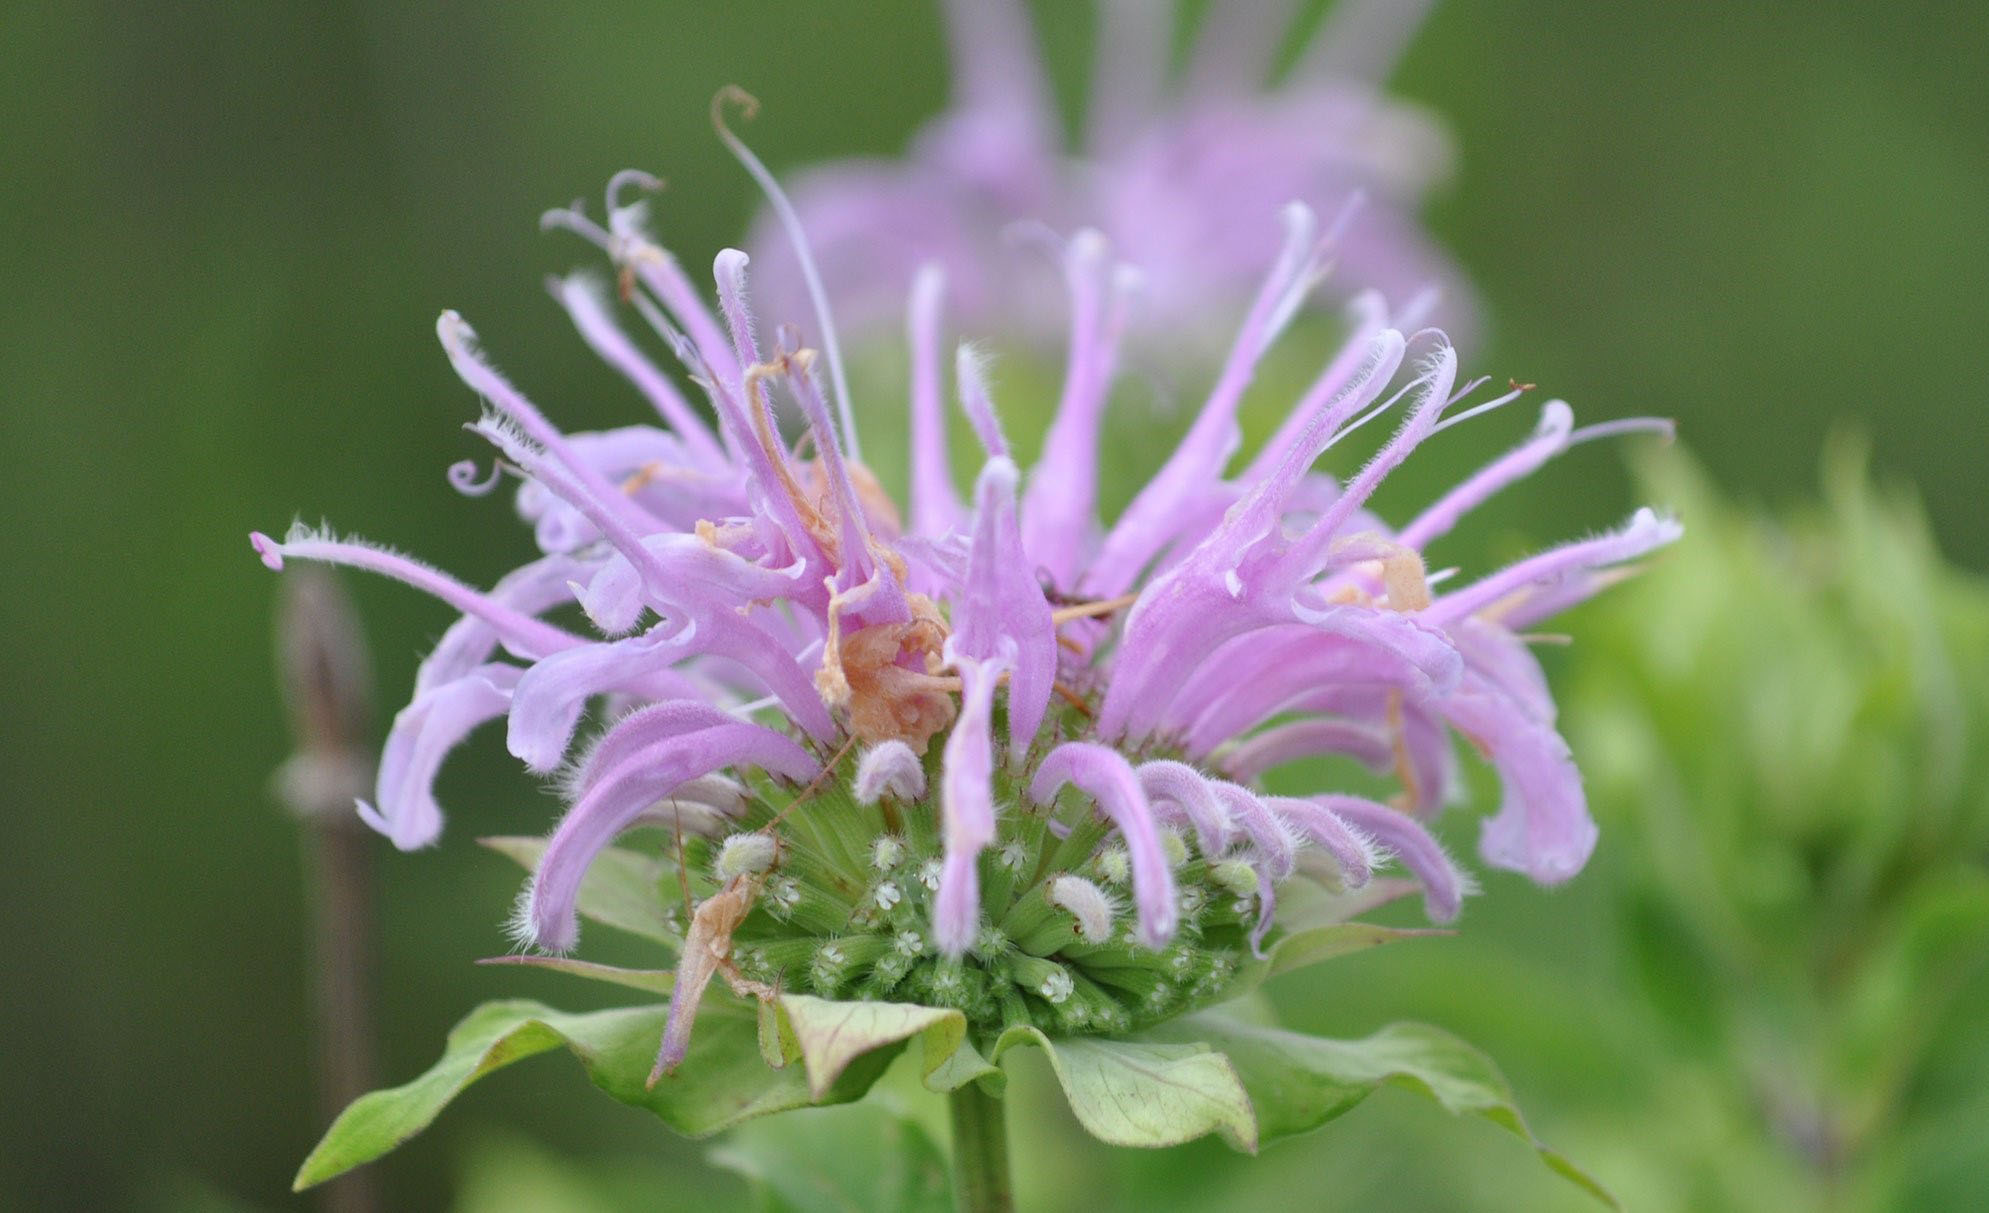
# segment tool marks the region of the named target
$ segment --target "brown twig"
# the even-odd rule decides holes
[[[327,1121],[377,1084],[373,991],[376,946],[373,841],[353,811],[353,798],[366,792],[371,779],[370,731],[372,715],[370,660],[353,610],[338,580],[327,571],[303,567],[284,578],[277,622],[278,670],[296,744],[295,753],[278,771],[277,795],[299,820],[311,921],[310,959],[314,989],[319,1097]],[[323,1186],[320,1206],[331,1213],[371,1213],[383,1206],[374,1173],[363,1167]]]

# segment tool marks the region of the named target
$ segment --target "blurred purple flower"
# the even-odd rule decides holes
[[[301,529],[252,543],[272,569],[293,558],[371,569],[430,591],[462,614],[421,667],[412,701],[396,717],[365,819],[404,849],[433,843],[443,823],[431,787],[444,755],[480,723],[505,717],[509,749],[534,772],[562,770],[568,809],[543,854],[519,917],[524,940],[554,951],[575,946],[580,877],[615,836],[644,823],[723,824],[736,816],[752,769],[792,788],[835,771],[865,803],[889,794],[932,821],[943,840],[929,932],[941,955],[960,957],[986,930],[977,862],[1021,797],[1046,805],[1069,786],[1095,807],[1143,944],[1165,946],[1183,912],[1175,875],[1189,837],[1221,878],[1257,899],[1256,941],[1270,928],[1277,886],[1302,871],[1354,889],[1391,856],[1422,882],[1432,917],[1452,918],[1468,883],[1424,827],[1457,793],[1449,733],[1467,736],[1502,776],[1506,800],[1481,833],[1483,859],[1551,884],[1577,872],[1596,837],[1545,683],[1521,633],[1679,533],[1647,510],[1616,532],[1554,549],[1436,594],[1422,552],[1483,500],[1579,442],[1660,422],[1574,427],[1566,404],[1547,403],[1535,434],[1393,530],[1365,510],[1376,485],[1430,436],[1520,396],[1520,389],[1467,408],[1449,339],[1432,329],[1406,336],[1372,295],[1277,433],[1239,464],[1236,408],[1257,367],[1334,252],[1305,205],[1283,208],[1283,239],[1192,425],[1170,458],[1110,526],[1098,520],[1098,429],[1116,358],[1119,266],[1105,237],[1086,230],[1063,249],[1071,340],[1061,409],[1026,478],[1006,443],[979,357],[961,348],[954,390],[985,454],[965,503],[947,463],[939,324],[945,289],[938,269],[921,270],[911,290],[911,510],[903,520],[862,461],[854,407],[831,343],[821,358],[787,325],[765,338],[748,303],[745,254],[729,249],[715,258],[716,310],[646,230],[638,173],[611,182],[605,228],[570,209],[547,217],[597,243],[621,273],[621,308],[606,283],[578,274],[552,287],[586,341],[648,397],[662,424],[565,435],[480,354],[468,324],[445,312],[437,329],[453,368],[487,405],[472,429],[495,447],[542,553],[485,592],[382,548]],[[1261,792],[1262,772],[1319,754],[1348,755],[1400,779],[1393,805],[1340,795],[1280,799]],[[1310,469],[1328,448],[1390,411],[1401,417],[1394,436],[1344,484]],[[621,325],[634,319],[673,353],[717,417],[711,427]],[[1113,903],[1074,875],[1049,896],[1109,926]],[[599,740],[576,748],[576,728],[593,699],[615,705]],[[598,634],[582,634],[541,617],[575,601]],[[450,479],[473,494],[494,485],[460,464]],[[798,416],[799,444],[782,438],[777,403]],[[728,885],[727,912],[744,915],[744,895]],[[919,758],[939,744],[930,789]],[[724,131],[756,177],[766,171]]]
[[[918,134],[905,158],[836,161],[800,172],[792,188],[796,209],[809,230],[822,276],[846,321],[869,328],[893,317],[918,266],[935,259],[946,269],[956,316],[975,329],[1039,329],[1034,319],[1057,311],[1034,273],[1017,273],[1016,237],[1095,227],[1145,276],[1142,323],[1174,344],[1191,339],[1247,296],[1275,247],[1271,235],[1279,208],[1294,199],[1344,219],[1346,233],[1336,246],[1337,280],[1403,303],[1435,287],[1444,298],[1438,318],[1453,334],[1470,329],[1475,313],[1464,281],[1413,218],[1424,194],[1450,173],[1451,148],[1434,118],[1379,91],[1429,4],[1420,0],[1342,0],[1299,49],[1297,63],[1274,84],[1273,66],[1294,28],[1291,0],[1213,5],[1202,21],[1183,73],[1169,79],[1172,0],[1098,0],[1097,57],[1080,148],[1068,148],[1025,7],[1019,0],[944,0],[954,87],[952,105]],[[784,244],[777,215],[765,214],[750,237],[762,296],[785,315],[804,302],[800,269]]]

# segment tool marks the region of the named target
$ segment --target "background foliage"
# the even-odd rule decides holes
[[[574,341],[536,281],[581,259],[579,246],[538,235],[533,218],[632,162],[669,175],[664,234],[693,263],[741,233],[754,201],[704,120],[711,93],[737,81],[766,102],[752,138],[775,167],[833,154],[892,151],[944,95],[936,19],[923,1],[401,5],[368,1],[174,4],[23,1],[0,7],[0,219],[0,442],[7,569],[0,595],[0,764],[10,855],[0,906],[12,942],[0,959],[0,1205],[286,1208],[288,1176],[321,1127],[310,1099],[296,834],[268,797],[267,775],[286,749],[266,642],[273,585],[242,540],[299,512],[412,548],[476,581],[508,568],[524,543],[496,504],[457,498],[440,472],[472,447],[458,429],[471,404],[432,346],[434,312],[460,306],[518,379],[576,426],[631,417],[632,397]],[[1745,502],[1782,506],[1812,493],[1826,429],[1846,419],[1871,434],[1880,477],[1918,486],[1942,549],[1968,567],[1989,568],[1979,493],[1985,427],[1973,360],[1989,266],[1989,101],[1983,83],[1989,16],[1965,0],[1772,6],[1489,0],[1439,11],[1403,66],[1399,88],[1452,121],[1461,171],[1431,217],[1478,283],[1494,327],[1466,367],[1535,381],[1592,415],[1671,414],[1712,474]],[[1649,853],[1612,788],[1598,866],[1553,895],[1495,876],[1456,939],[1354,958],[1275,990],[1292,1026],[1354,1036],[1403,1015],[1451,1027],[1500,1057],[1540,1133],[1615,1183],[1665,1196],[1645,1149],[1657,1127],[1701,1126],[1679,1156],[1731,1150],[1744,1185],[1786,1163],[1743,1159],[1721,1051],[1672,1064],[1677,1038],[1650,1035],[1651,997],[1621,960],[1622,900]],[[1274,1203],[1300,1182],[1347,1206],[1581,1207],[1508,1136],[1384,1094],[1327,1132],[1243,1163],[1209,1142],[1154,1157],[1088,1146],[1025,1063],[1019,1097],[1041,1103],[1019,1145],[1031,1207],[1068,1207],[1099,1184],[1124,1206]],[[739,1179],[547,1060],[492,1077],[432,1133],[385,1165],[396,1205],[469,1209],[687,1207],[748,1194]],[[497,949],[515,872],[467,839],[541,828],[553,807],[484,736],[444,777],[454,817],[441,851],[384,858],[384,1072],[412,1075],[472,1002],[508,992],[591,1007],[589,991],[468,963]],[[1615,519],[1631,497],[1616,460],[1589,453],[1500,503],[1478,538],[1500,553]],[[430,602],[357,583],[389,702],[445,620]],[[1089,47],[1085,5],[1039,5],[1060,81],[1074,96]],[[1934,1055],[1952,1088],[1979,1091],[1985,1059],[1961,1046]],[[1445,445],[1425,476],[1484,452],[1489,436]]]

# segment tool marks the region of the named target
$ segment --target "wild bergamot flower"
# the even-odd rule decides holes
[[[1453,149],[1440,122],[1381,87],[1429,6],[1392,0],[1340,0],[1317,28],[1306,29],[1286,0],[1208,6],[1190,31],[1182,69],[1169,71],[1177,14],[1176,0],[1104,0],[1096,5],[1095,58],[1075,143],[1071,142],[1022,0],[949,0],[940,6],[952,79],[951,103],[917,133],[904,157],[833,160],[799,172],[793,183],[794,206],[808,227],[821,274],[846,321],[867,330],[896,317],[912,276],[929,260],[945,266],[952,310],[978,331],[1038,331],[1055,310],[1033,274],[1017,272],[1014,237],[1096,227],[1146,276],[1141,308],[1169,336],[1162,348],[1208,349],[1218,342],[1230,309],[1253,290],[1275,245],[1275,215],[1293,198],[1344,220],[1334,282],[1405,301],[1438,285],[1443,323],[1456,332],[1475,312],[1463,277],[1415,220],[1420,202],[1450,174]],[[804,280],[775,214],[762,215],[747,245],[759,267],[760,294],[784,314],[805,301]]]
[[[811,282],[820,352],[794,327],[756,324],[743,252],[716,256],[716,309],[648,232],[639,173],[609,183],[605,227],[570,209],[547,216],[608,253],[619,290],[583,273],[554,286],[584,340],[647,395],[661,423],[569,436],[492,365],[454,311],[437,324],[449,362],[487,408],[472,428],[499,452],[491,478],[458,464],[451,480],[476,493],[511,475],[541,553],[486,592],[385,548],[304,529],[253,544],[272,569],[294,558],[366,568],[428,590],[462,614],[427,660],[389,738],[366,820],[404,849],[432,844],[443,823],[430,786],[443,756],[476,726],[503,717],[512,754],[561,783],[568,807],[536,861],[515,921],[521,943],[554,954],[575,948],[589,871],[624,833],[660,825],[673,880],[647,886],[682,948],[649,1088],[686,1063],[701,997],[719,977],[739,995],[800,1015],[794,996],[931,1009],[983,1044],[1021,1029],[1064,1038],[1122,1036],[1234,995],[1265,972],[1266,947],[1291,929],[1280,903],[1371,890],[1386,864],[1408,871],[1437,922],[1454,918],[1470,883],[1426,828],[1458,790],[1449,734],[1466,736],[1503,778],[1506,799],[1480,835],[1483,860],[1551,884],[1579,871],[1596,835],[1525,631],[1679,533],[1655,514],[1452,587],[1428,572],[1424,550],[1485,499],[1581,441],[1659,422],[1575,427],[1566,404],[1549,402],[1533,435],[1394,528],[1366,511],[1376,486],[1431,436],[1519,397],[1520,388],[1477,403],[1442,332],[1404,333],[1370,308],[1265,444],[1239,462],[1238,405],[1261,360],[1321,277],[1331,246],[1303,205],[1284,209],[1282,243],[1185,438],[1116,520],[1099,520],[1100,427],[1134,279],[1097,232],[1078,232],[1063,249],[1072,336],[1060,408],[1026,476],[1003,427],[980,355],[964,346],[953,359],[956,396],[984,456],[964,501],[947,460],[939,273],[921,273],[910,295],[910,504],[902,514],[861,458],[861,396],[846,379],[823,291]],[[1282,763],[1342,754],[1397,776],[1391,802],[1342,793],[1270,796],[1258,778]],[[1312,467],[1365,424],[1392,414],[1396,431],[1343,483]],[[714,425],[650,359],[625,319],[659,337],[709,404]],[[542,617],[575,601],[598,634],[585,635]],[[726,139],[787,212],[765,169],[720,125]],[[605,727],[589,742],[575,739],[595,702]]]

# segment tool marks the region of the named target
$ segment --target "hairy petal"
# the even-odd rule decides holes
[[[1424,888],[1426,913],[1433,922],[1446,923],[1456,919],[1464,896],[1472,890],[1467,879],[1441,847],[1417,821],[1398,810],[1363,798],[1340,795],[1315,797],[1317,803],[1369,837],[1398,860]]]
[[[570,799],[577,799],[598,783],[604,772],[617,768],[634,753],[680,735],[739,722],[740,718],[698,698],[684,698],[659,701],[634,709],[613,722],[590,746],[573,766],[567,781]]]
[[[980,917],[978,876],[975,862],[979,852],[994,840],[996,826],[992,790],[991,711],[996,672],[988,663],[968,662],[960,667],[963,685],[960,712],[945,743],[941,788],[945,860],[934,907],[934,941],[944,954],[958,958],[974,940]]]
[[[1375,860],[1373,852],[1367,841],[1330,808],[1311,800],[1283,797],[1265,798],[1266,805],[1290,826],[1296,834],[1325,851],[1336,863],[1344,889],[1360,889],[1370,881]]]
[[[924,795],[927,784],[923,761],[903,740],[891,739],[872,746],[861,756],[853,782],[853,792],[858,802],[866,805],[873,804],[887,795],[906,800],[916,800]]]
[[[527,563],[499,580],[485,596],[491,603],[527,615],[536,615],[572,600],[571,584],[594,566],[566,554],[555,553]],[[498,628],[477,614],[467,613],[448,628],[417,670],[415,694],[462,677],[489,660],[502,638]],[[571,644],[582,643],[578,637],[571,637]]]
[[[1237,784],[1212,780],[1209,785],[1223,805],[1230,819],[1248,842],[1262,871],[1273,881],[1283,880],[1291,874],[1296,864],[1296,842],[1286,822],[1253,792]]]
[[[1387,771],[1394,757],[1388,737],[1372,726],[1344,719],[1312,718],[1285,723],[1251,736],[1224,755],[1221,767],[1235,779],[1247,780],[1284,763],[1325,754],[1342,755],[1356,759],[1375,772]]]
[[[675,386],[627,337],[613,319],[602,285],[590,275],[576,274],[552,282],[553,292],[591,349],[638,388],[685,444],[700,467],[715,468],[728,467],[731,461],[708,427]]]
[[[1315,221],[1309,209],[1295,202],[1285,210],[1286,242],[1234,341],[1229,358],[1195,422],[1162,469],[1143,488],[1107,535],[1104,546],[1085,576],[1084,588],[1104,598],[1124,592],[1140,571],[1176,534],[1184,513],[1205,487],[1216,480],[1241,441],[1235,419],[1236,410],[1261,358],[1288,313],[1288,297],[1313,271]]]
[[[478,726],[503,714],[510,704],[511,690],[522,671],[512,666],[491,663],[417,693],[414,699],[397,713],[384,747],[376,780],[375,803],[358,802],[358,814],[369,826],[388,837],[399,850],[407,851],[429,846],[439,837],[444,819],[433,794],[433,782],[447,754]]]
[[[1000,663],[1011,671],[1008,704],[1011,750],[1018,756],[1028,748],[1042,722],[1054,689],[1057,664],[1057,645],[1051,609],[1023,551],[1016,513],[1016,468],[1010,460],[998,456],[987,461],[977,482],[973,537],[965,579],[953,607],[954,631],[945,648],[948,661],[960,668],[967,661]]]
[[[1125,840],[1130,859],[1141,941],[1153,949],[1164,946],[1177,929],[1178,909],[1174,883],[1155,817],[1133,768],[1119,752],[1095,743],[1069,742],[1049,752],[1033,777],[1028,794],[1038,804],[1048,804],[1064,784],[1070,783],[1093,799],[1098,809],[1114,822]]]
[[[1681,525],[1647,508],[1638,510],[1627,525],[1618,531],[1560,546],[1520,561],[1469,586],[1438,598],[1426,612],[1433,621],[1448,623],[1493,606],[1502,599],[1539,584],[1636,559],[1681,537]]]
[[[507,648],[528,659],[537,659],[586,643],[582,639],[476,590],[420,561],[358,541],[327,538],[300,527],[295,527],[281,544],[258,532],[251,535],[251,543],[267,567],[280,571],[285,558],[303,559],[372,571],[424,590],[465,614],[476,616],[490,626]]]
[[[725,657],[750,671],[812,737],[828,741],[836,730],[807,672],[762,630],[735,615],[720,613],[694,626],[668,631],[659,628],[638,637],[569,650],[534,665],[517,684],[507,740],[511,752],[534,770],[549,771],[559,764],[590,696],[614,692],[637,694],[650,698],[696,698],[703,688],[672,667],[692,656]]]
[[[1193,767],[1177,761],[1157,760],[1141,764],[1138,769],[1141,786],[1163,820],[1170,816],[1170,808],[1193,828],[1201,851],[1211,858],[1220,856],[1228,843],[1231,825],[1221,800],[1211,788],[1206,777]]]
[[[736,722],[668,737],[632,752],[611,769],[603,770],[588,792],[569,809],[550,839],[532,879],[522,923],[532,944],[550,951],[568,951],[577,943],[579,926],[574,904],[582,877],[600,851],[641,818],[651,805],[685,782],[729,767],[755,765],[796,781],[813,778],[820,765],[785,736],[758,725]]]
[[[1100,427],[1114,372],[1130,281],[1113,271],[1108,244],[1098,232],[1087,229],[1073,237],[1064,255],[1064,273],[1073,311],[1063,392],[1022,505],[1022,530],[1025,548],[1059,586],[1075,586],[1082,561],[1097,532],[1096,503]]]
[[[1285,546],[1280,517],[1311,462],[1349,416],[1375,400],[1399,364],[1404,347],[1401,336],[1388,329],[1368,344],[1358,365],[1339,386],[1334,402],[1322,408],[1306,441],[1228,510],[1220,525],[1175,566],[1146,587],[1128,616],[1098,726],[1104,737],[1145,737],[1169,701],[1168,686],[1178,687],[1179,676],[1222,643],[1253,628],[1296,619],[1293,600],[1302,578],[1278,571]]]
[[[1589,815],[1579,773],[1565,741],[1549,725],[1534,719],[1512,699],[1476,676],[1467,678],[1465,687],[1439,703],[1444,716],[1485,754],[1500,776],[1505,795],[1499,812],[1484,823],[1480,838],[1480,855],[1493,866],[1522,873],[1547,886],[1564,882],[1582,869],[1596,844],[1597,828]]]

